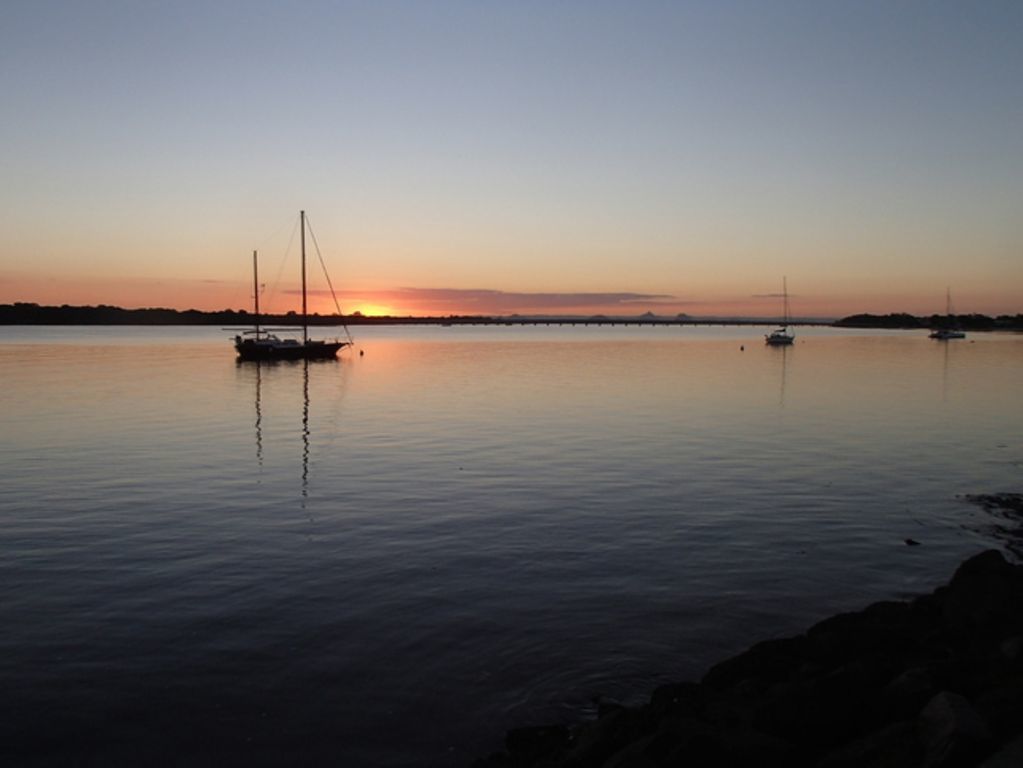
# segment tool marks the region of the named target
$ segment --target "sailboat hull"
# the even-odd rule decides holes
[[[794,343],[794,335],[788,331],[789,319],[789,306],[787,288],[787,278],[783,277],[783,289],[782,293],[783,303],[783,320],[778,328],[765,336],[765,341],[768,346],[788,346]]]
[[[272,341],[249,339],[236,340],[235,346],[239,360],[255,361],[334,359],[342,348],[349,346],[349,342],[335,341],[315,341],[311,340],[304,343],[297,341]]]
[[[958,319],[953,313],[951,298],[950,289],[946,290],[946,319],[938,328],[934,328],[929,335],[930,339],[943,340],[964,339],[966,334],[956,326]]]
[[[334,359],[341,349],[351,345],[352,341],[329,340],[312,340],[307,338],[308,323],[307,304],[305,231],[306,233],[306,217],[304,210],[300,212],[301,231],[302,331],[303,340],[289,339],[282,339],[273,334],[261,330],[259,324],[259,302],[260,286],[258,278],[258,263],[257,252],[253,251],[253,271],[255,326],[254,331],[246,331],[246,336],[237,335],[234,339],[238,359],[242,361],[264,361],[315,360]]]
[[[771,333],[772,334],[765,335],[765,344],[772,346],[786,346],[794,344],[794,336],[782,330],[778,330]]]

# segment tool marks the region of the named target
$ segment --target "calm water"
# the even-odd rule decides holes
[[[0,328],[0,681],[0,762],[103,765],[144,762],[192,765],[302,763],[372,766],[462,765],[500,746],[506,728],[586,716],[596,696],[638,701],[660,682],[697,677],[712,663],[760,639],[797,632],[830,613],[926,591],[948,577],[962,557],[991,545],[984,515],[958,498],[961,493],[1019,491],[1023,482],[1023,337],[974,334],[965,342],[935,343],[921,333],[856,333],[803,329],[793,349],[765,348],[760,329],[357,328],[357,352],[336,363],[262,365],[236,363],[225,333],[216,329]]]

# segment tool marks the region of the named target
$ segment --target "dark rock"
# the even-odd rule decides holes
[[[649,753],[656,750],[656,745],[652,744],[655,738],[651,735],[628,745],[612,756],[602,764],[602,768],[658,768],[658,764]]]
[[[854,657],[867,656],[890,659],[894,662],[916,651],[927,628],[926,615],[914,610],[909,603],[881,602],[872,605],[860,612],[840,614],[820,622],[807,632],[810,656],[824,664],[833,665]]]
[[[693,716],[701,714],[706,706],[706,699],[703,688],[698,684],[690,682],[682,682],[673,684],[663,685],[654,690],[649,705],[651,713],[656,716],[661,717],[671,714],[679,714]]]
[[[508,732],[505,743],[508,753],[517,761],[534,761],[542,757],[546,757],[562,750],[569,744],[569,732],[568,727],[561,725],[553,726],[538,726],[517,728]]]
[[[982,692],[974,699],[974,706],[999,738],[1005,738],[1023,732],[1023,675],[1018,674],[1006,678],[997,680],[989,689]]]
[[[676,765],[680,760],[684,759],[691,764],[722,764],[726,750],[722,733],[719,729],[701,719],[689,717],[674,717],[663,721],[654,739],[651,740],[645,753],[660,765]]]
[[[892,680],[882,689],[880,697],[880,714],[885,720],[898,721],[914,718],[922,708],[940,689],[940,680],[932,667],[913,667],[906,670]]]
[[[727,764],[726,749],[719,733],[706,723],[693,719],[681,719],[631,744],[604,762],[603,768],[657,768],[680,765],[695,766],[721,766]]]
[[[922,758],[922,751],[917,737],[915,721],[909,720],[894,723],[842,746],[826,755],[818,764],[818,768],[904,768],[908,766],[919,765]]]
[[[601,696],[594,699],[597,709],[597,718],[602,718],[620,710],[625,709],[625,705],[616,700]]]
[[[999,650],[1004,660],[1011,664],[1020,661],[1023,657],[1023,636],[1019,635],[1005,639],[999,646]]]
[[[1018,768],[1023,765],[1023,734],[1003,746],[981,764],[980,768]]]
[[[607,714],[595,721],[583,724],[576,729],[571,747],[566,756],[565,764],[579,767],[600,766],[609,757],[640,738],[651,730],[650,721],[645,709],[631,709],[623,707]]]
[[[985,552],[964,562],[948,585],[907,602],[884,602],[824,620],[800,636],[762,642],[709,670],[702,681],[662,685],[652,693],[649,704],[634,708],[607,701],[598,706],[599,719],[570,728],[522,728],[508,733],[506,753],[476,764],[482,768],[659,768],[663,766],[709,766],[725,768],[766,765],[844,767],[926,766],[936,768],[973,767],[994,751],[989,768],[1023,764],[1023,613],[1023,567],[1009,564],[998,552]]]
[[[984,755],[990,745],[992,734],[986,722],[965,697],[944,690],[932,698],[920,713],[917,723],[918,735],[924,751],[924,765],[936,768],[951,768],[973,764]]]
[[[725,731],[726,752],[723,762],[719,762],[714,768],[721,765],[734,766],[797,766],[805,763],[805,750],[798,749],[790,742],[775,736],[766,734],[751,728]]]
[[[717,689],[726,689],[744,681],[754,679],[764,686],[787,678],[805,662],[806,639],[803,635],[797,637],[764,641],[755,645],[744,653],[716,665],[705,675],[702,682],[709,687]]]
[[[484,758],[477,758],[471,764],[471,768],[512,768],[513,766],[520,765],[513,762],[511,757],[505,752],[496,752]]]
[[[959,568],[950,583],[943,607],[943,620],[955,637],[973,640],[989,638],[996,629],[1008,635],[1018,633],[1023,627],[1023,612],[1018,608],[1023,602],[1023,578],[1018,569],[1008,563],[998,550],[989,550],[966,561]]]
[[[998,494],[989,494],[967,495],[966,499],[981,506],[988,511],[999,511],[1023,516],[1023,494],[1015,493],[1002,493]]]
[[[765,732],[790,741],[797,740],[815,751],[831,749],[836,745],[856,737],[873,725],[876,709],[876,699],[881,680],[871,665],[861,660],[856,660],[823,674],[807,679],[792,680],[777,686],[761,700],[754,715],[753,726]]]

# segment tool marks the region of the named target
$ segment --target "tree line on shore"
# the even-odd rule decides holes
[[[156,308],[128,309],[109,305],[87,306],[49,306],[26,302],[0,305],[0,325],[207,325],[226,326],[237,325],[252,326],[255,316],[244,309],[209,311]],[[833,322],[834,327],[855,328],[909,329],[937,328],[954,326],[968,331],[1023,330],[1023,314],[992,316],[977,314],[916,316],[905,313],[893,313],[885,315],[855,314]],[[309,325],[336,325],[343,323],[352,325],[478,322],[499,322],[501,318],[455,315],[444,317],[369,317],[356,312],[343,316],[310,314],[307,319]],[[262,325],[298,325],[301,316],[291,311],[284,314],[260,315]],[[695,324],[700,322],[699,318],[686,318]]]
[[[255,315],[243,309],[235,310],[228,309],[216,311],[180,310],[165,308],[127,309],[109,305],[87,306],[49,306],[23,302],[0,305],[0,325],[201,325],[224,326],[234,325],[249,326],[254,325]],[[316,326],[363,323],[378,319],[365,317],[358,312],[348,315],[322,315],[315,313],[307,315],[307,324]],[[301,323],[301,315],[293,311],[282,314],[260,314],[259,319],[261,326],[295,326]],[[416,318],[400,318],[401,321],[412,321]]]
[[[887,315],[858,314],[842,318],[834,323],[835,327],[856,328],[918,329],[955,327],[968,331],[1023,330],[1023,314],[991,316],[980,314],[967,314],[916,316],[905,313],[892,313]]]

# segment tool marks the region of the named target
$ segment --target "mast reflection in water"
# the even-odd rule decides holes
[[[235,364],[240,371],[251,372],[253,385],[255,418],[254,423],[255,450],[258,468],[262,471],[264,467],[264,375],[269,376],[278,369],[294,371],[300,368],[302,373],[301,390],[302,394],[300,435],[301,439],[301,454],[300,495],[303,501],[303,510],[309,494],[309,469],[311,448],[310,401],[310,366],[332,368],[340,373],[341,363],[336,359],[285,361],[250,361],[238,359]],[[289,400],[286,386],[284,391],[271,391],[271,395],[282,395],[285,402]],[[289,377],[283,381],[287,384],[293,380]]]

